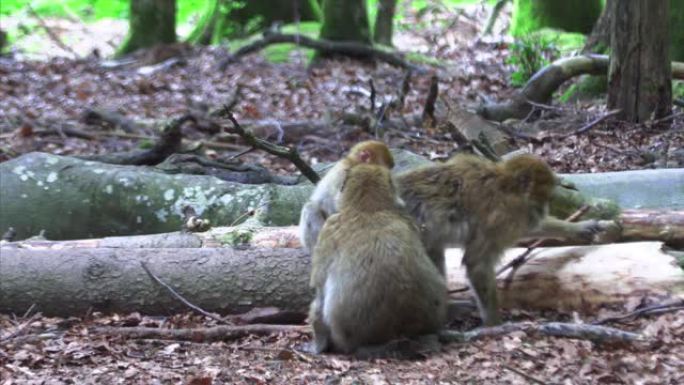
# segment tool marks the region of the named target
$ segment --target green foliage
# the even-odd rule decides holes
[[[602,9],[602,0],[515,0],[511,24],[511,35],[518,37],[545,27],[556,28],[571,32],[589,33],[594,23],[598,18]]]
[[[554,60],[559,57],[560,52],[556,44],[557,39],[549,37],[543,34],[529,34],[518,39],[510,46],[510,55],[506,62],[513,65],[515,69],[511,76],[511,84],[517,87],[523,86],[535,73],[543,67],[549,64]]]
[[[11,15],[27,10],[29,4],[40,15],[46,17],[67,17],[78,18],[88,21],[97,20],[106,18],[121,19],[127,19],[129,11],[129,0],[14,0],[0,0],[0,15]],[[177,22],[181,23],[186,21],[201,10],[209,0],[177,0]]]
[[[684,99],[684,81],[678,80],[673,80],[672,85],[673,88],[672,91],[673,98],[680,99]]]
[[[578,79],[576,83],[572,85],[563,93],[559,99],[561,102],[566,103],[587,98],[593,98],[603,94],[607,91],[607,76],[603,75],[600,76],[584,75]]]

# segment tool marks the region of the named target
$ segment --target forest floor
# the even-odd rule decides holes
[[[91,334],[91,326],[155,326],[173,328],[210,326],[212,322],[186,313],[154,318],[135,315],[85,315],[80,318],[59,319],[39,316],[0,315],[0,384],[304,384],[315,383],[338,384],[492,384],[684,384],[684,309],[679,311],[610,325],[640,332],[658,342],[642,346],[618,346],[516,333],[466,344],[452,344],[422,360],[357,360],[335,355],[313,356],[300,350],[310,337],[302,333],[245,338],[232,342],[203,343],[136,339]],[[274,128],[269,137],[273,141],[279,136],[278,125],[293,122],[325,122],[325,130],[287,137],[283,144],[296,146],[310,163],[335,160],[354,142],[373,137],[370,131],[339,124],[342,114],[356,112],[368,105],[371,78],[379,99],[396,97],[406,72],[386,64],[340,59],[308,67],[305,60],[295,55],[286,63],[272,64],[259,54],[251,55],[221,71],[216,66],[227,55],[224,48],[178,47],[182,60],[162,69],[150,66],[167,53],[154,51],[141,55],[137,64],[109,68],[94,53],[77,58],[48,41],[51,50],[67,55],[38,60],[20,57],[0,58],[0,162],[36,150],[62,155],[108,153],[149,145],[161,121],[189,113],[210,112],[235,99],[234,113],[239,121],[268,121]],[[397,47],[440,59],[442,66],[433,70],[439,77],[440,98],[452,105],[475,107],[485,99],[504,100],[516,90],[508,85],[512,67],[506,63],[511,41],[504,37],[478,38],[488,12],[480,6],[451,12],[439,8],[421,15],[409,14],[401,21],[395,41]],[[591,172],[656,167],[660,158],[684,158],[684,117],[674,118],[671,130],[655,131],[646,126],[614,121],[603,123],[582,135],[536,143],[515,143],[544,157],[557,172]],[[554,105],[529,125],[544,131],[573,131],[606,112],[603,98]],[[407,127],[405,131],[388,131],[384,137],[392,146],[409,149],[433,159],[445,159],[459,148],[450,137],[436,128]],[[89,52],[96,48],[104,55],[124,37],[126,24],[96,30],[62,21],[46,20],[58,32],[70,33],[78,52]],[[248,148],[238,138],[220,132],[220,127],[186,123],[183,134],[189,141],[208,143],[205,155],[217,159],[228,159]],[[420,113],[430,86],[431,73],[412,76],[404,110],[391,112],[396,116]],[[129,130],[88,122],[88,109],[114,111],[136,123]],[[240,156],[245,162],[257,162],[280,174],[296,172],[289,162],[256,151]],[[507,320],[576,320],[581,316],[556,312],[542,313],[506,312]],[[646,299],[617,309],[604,309],[583,320],[587,322],[650,303]],[[452,327],[467,330],[477,325],[476,315]]]

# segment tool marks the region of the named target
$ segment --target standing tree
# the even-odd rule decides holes
[[[545,27],[560,29],[570,32],[589,33],[601,12],[602,6],[602,0],[566,0],[562,1],[554,0],[515,0],[512,18],[511,35],[518,37]]]
[[[397,0],[379,0],[377,5],[378,9],[374,31],[374,42],[388,46],[392,46],[393,26],[393,22]]]
[[[320,38],[337,41],[350,41],[371,44],[370,29],[366,4],[367,0],[323,0],[323,22]]]
[[[130,0],[129,31],[125,41],[119,49],[117,55],[127,54],[141,48],[150,47],[162,43],[172,43],[176,42],[175,24],[176,10],[176,0]]]
[[[298,21],[320,21],[322,17],[320,7],[317,0],[252,0],[246,1],[224,0],[211,0],[206,2],[206,7],[201,18],[187,40],[191,43],[207,44],[212,43],[217,43],[226,38],[244,37],[269,27],[276,22],[287,23]]]
[[[671,65],[669,53],[669,0],[631,0],[629,1],[612,1],[611,42],[611,55],[608,85],[608,108],[613,109],[621,109],[621,118],[628,121],[643,122],[651,118],[663,118],[671,113],[672,94],[671,83]]]

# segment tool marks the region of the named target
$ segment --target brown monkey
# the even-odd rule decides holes
[[[348,155],[338,162],[333,167],[318,183],[308,202],[303,206],[299,224],[300,239],[303,246],[311,252],[314,248],[320,230],[327,218],[338,211],[335,202],[335,197],[339,192],[348,169],[360,163],[380,165],[391,169],[394,165],[393,157],[385,144],[378,141],[365,141],[357,144],[351,149]]]
[[[463,262],[466,267],[469,280],[475,293],[483,322],[488,326],[500,323],[496,293],[495,266],[504,250],[523,237],[550,237],[568,235],[591,235],[600,230],[596,221],[587,221],[572,223],[547,216],[549,202],[557,180],[553,172],[542,160],[530,155],[521,155],[501,163],[495,163],[472,155],[457,155],[446,163],[424,167],[406,172],[396,177],[397,187],[407,209],[416,220],[429,256],[444,275],[444,251],[446,247],[459,246],[464,248]]]
[[[396,194],[388,168],[370,164],[358,164],[347,171],[338,201],[339,212],[329,217],[322,228],[313,253],[311,285],[316,291],[315,298],[311,305],[310,318],[314,333],[314,350],[318,353],[327,351],[358,354],[362,351],[400,337],[416,337],[437,332],[445,322],[446,304],[446,283],[434,264],[429,259],[420,240],[419,232],[412,218],[404,213],[396,198]]]

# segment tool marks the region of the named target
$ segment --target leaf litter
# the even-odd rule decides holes
[[[178,314],[168,317],[94,314],[66,319],[35,316],[24,329],[17,331],[24,319],[0,314],[0,384],[189,384],[436,384],[487,383],[524,384],[535,382],[561,384],[684,384],[684,311],[633,320],[619,326],[657,338],[657,343],[644,348],[602,346],[586,341],[533,336],[520,332],[499,338],[446,346],[438,353],[417,361],[380,360],[360,361],[337,355],[314,356],[301,351],[310,336],[294,333],[261,337],[250,336],[233,342],[197,343],[182,341],[140,340],[90,334],[93,326],[203,327],[214,322],[191,314]],[[226,55],[222,47],[187,47],[181,61],[162,70],[145,74],[134,67],[107,68],[93,55],[77,59],[54,56],[46,60],[22,60],[0,59],[0,162],[35,150],[65,155],[105,153],[139,147],[141,140],[117,135],[117,129],[84,123],[83,115],[90,107],[116,111],[140,124],[138,136],[154,135],[154,124],[193,110],[207,110],[225,105],[240,87],[239,99],[233,110],[239,120],[269,120],[281,123],[296,121],[324,121],[330,125],[324,132],[311,133],[285,144],[297,146],[307,161],[335,161],[353,142],[372,137],[372,132],[346,129],[338,123],[340,117],[368,104],[370,78],[381,97],[393,97],[399,90],[405,72],[385,64],[372,64],[342,59],[306,69],[299,59],[275,65],[256,53],[220,72],[215,65]],[[508,81],[512,68],[504,63],[509,53],[507,37],[478,39],[479,28],[485,23],[487,12],[481,5],[456,10],[435,7],[421,13],[409,12],[397,27],[396,45],[439,59],[444,66],[438,70],[440,94],[454,105],[475,106],[487,97],[502,100],[514,93]],[[520,145],[544,157],[558,172],[590,172],[658,167],[663,156],[684,165],[684,118],[677,118],[670,131],[658,131],[622,122],[601,124],[584,135]],[[534,124],[539,135],[576,129],[605,112],[603,99],[566,105],[554,114],[544,111]],[[434,158],[445,158],[458,147],[440,132],[410,127],[407,134],[390,133],[384,138],[394,145]],[[431,75],[413,75],[402,114],[419,113],[427,95]],[[289,163],[253,151],[242,158],[284,174],[295,171]],[[69,126],[97,135],[97,140],[80,139],[62,133]],[[188,139],[224,140],[220,133],[185,132]],[[547,313],[514,312],[515,319],[548,319]],[[118,27],[106,41],[119,42],[126,31]],[[605,315],[633,309],[635,304],[626,304],[624,309],[605,310]],[[554,312],[550,320],[566,320],[571,316]],[[477,323],[468,321],[460,326],[469,329]],[[72,29],[82,32],[87,25]],[[236,138],[227,139],[240,146]]]

